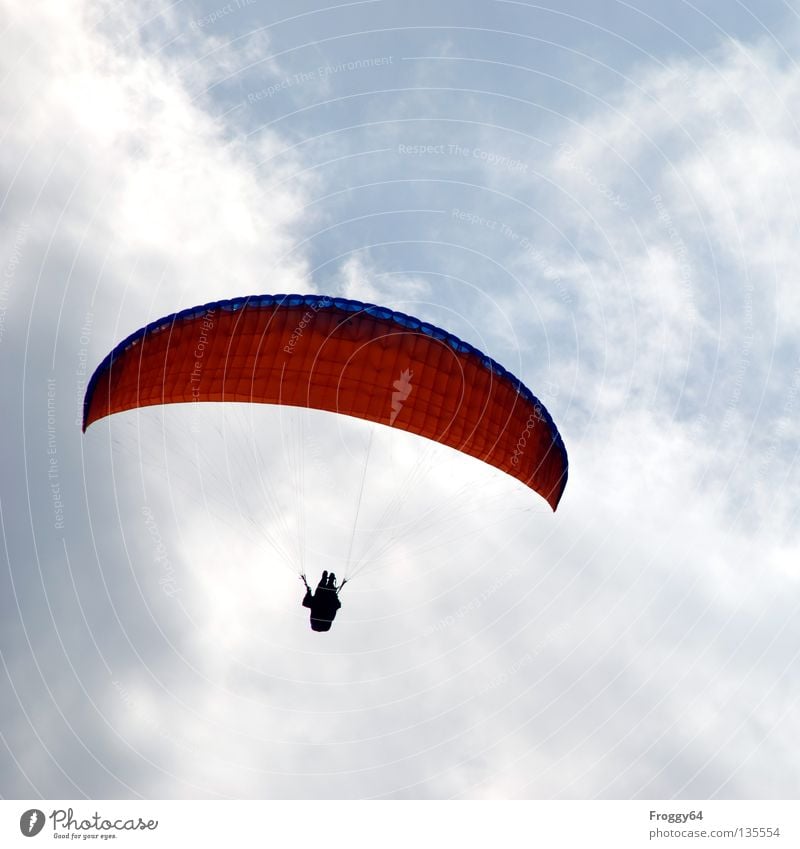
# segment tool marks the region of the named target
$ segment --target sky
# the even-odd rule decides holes
[[[796,798],[800,792],[799,468],[800,302],[796,264],[800,10],[794,0],[674,2],[471,0],[369,0],[329,5],[312,2],[60,2],[26,15],[21,5],[0,0],[0,536],[0,794],[5,798],[618,798]],[[91,371],[120,339],[158,317],[219,298],[285,292],[330,294],[379,303],[445,327],[505,365],[547,405],[570,453],[570,480],[557,513],[518,482],[468,457],[390,429],[311,411],[176,406],[110,417],[81,434],[81,405]],[[360,563],[330,634],[310,632],[297,573],[341,566]]]

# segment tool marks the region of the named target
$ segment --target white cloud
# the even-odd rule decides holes
[[[8,434],[26,427],[27,467],[20,443],[8,440],[3,510],[31,491],[33,516],[15,507],[5,519],[20,614],[8,600],[4,641],[24,623],[57,706],[23,652],[9,664],[22,703],[5,699],[4,731],[31,785],[12,766],[2,780],[5,792],[150,796],[789,796],[798,787],[790,743],[796,739],[796,288],[793,285],[797,129],[787,104],[793,102],[798,73],[762,47],[733,44],[712,58],[639,69],[637,86],[605,98],[612,107],[551,136],[514,178],[482,160],[398,157],[396,141],[425,142],[428,134],[497,152],[513,149],[500,129],[441,133],[436,91],[378,99],[428,121],[337,137],[325,155],[390,145],[389,154],[343,161],[313,177],[317,154],[270,131],[247,135],[235,112],[221,118],[212,87],[267,51],[261,33],[242,44],[189,26],[178,15],[160,16],[148,32],[177,39],[169,52],[157,53],[127,7],[103,6],[102,36],[88,25],[80,3],[14,21],[13,50],[0,53],[9,82],[0,90],[2,112],[10,116],[0,166],[10,188],[5,213],[27,224],[2,338]],[[223,462],[235,435],[207,429],[195,444],[178,410],[163,430],[159,418],[123,421],[82,441],[74,425],[76,352],[87,310],[94,312],[89,361],[95,362],[124,334],[176,308],[254,291],[308,290],[306,274],[335,257],[329,283],[343,295],[442,318],[441,322],[508,364],[543,395],[563,433],[572,459],[571,480],[558,514],[528,501],[512,482],[444,449],[377,431],[356,552],[379,566],[372,538],[393,537],[380,566],[346,589],[337,628],[323,641],[305,627],[300,581],[271,566],[270,542],[279,541],[292,559],[303,503],[308,571],[345,556],[365,455],[365,425],[308,418],[304,488],[282,466],[298,417],[254,419],[265,457],[231,471]],[[41,398],[45,378],[55,370],[59,398],[58,446],[71,529],[64,542],[53,531],[43,468]],[[330,218],[369,223],[338,230],[326,244]],[[157,521],[168,564],[141,509],[147,507]],[[455,220],[452,209],[475,210],[484,225]],[[338,190],[340,206],[318,208],[318,197]],[[482,98],[459,101],[470,122]],[[65,651],[75,665],[81,686],[62,666]],[[373,194],[341,189],[374,180]],[[17,529],[33,524],[38,550]],[[17,377],[27,370],[24,406]]]

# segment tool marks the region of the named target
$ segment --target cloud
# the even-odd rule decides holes
[[[8,564],[0,597],[4,665],[2,787],[4,796],[285,797],[787,797],[798,789],[791,742],[797,738],[796,488],[797,301],[792,282],[796,128],[790,111],[797,71],[762,45],[730,42],[708,57],[647,63],[577,122],[542,124],[520,106],[513,132],[477,119],[484,97],[402,91],[406,68],[428,83],[431,70],[398,61],[366,72],[327,74],[324,89],[293,87],[292,97],[327,98],[293,122],[273,96],[250,103],[240,95],[285,75],[280,35],[247,16],[195,27],[176,11],[158,15],[74,3],[47,10],[33,23],[14,16],[0,107],[9,120],[0,158],[5,185],[2,313],[3,531]],[[75,422],[90,368],[125,334],[172,310],[236,294],[317,289],[388,304],[448,327],[511,367],[545,400],[565,437],[572,464],[569,487],[557,515],[531,501],[523,487],[454,452],[358,422],[293,411],[219,411],[169,410],[119,416],[81,435]],[[338,624],[324,642],[305,627],[297,560],[312,574],[346,558],[349,546],[364,571],[346,590]],[[493,67],[484,88],[519,92],[520,78]],[[360,57],[402,53],[398,43],[352,47]],[[399,144],[443,144],[447,153],[401,155]],[[449,144],[518,159],[525,169],[496,158],[450,153]],[[379,81],[388,91],[341,98]],[[459,79],[455,57],[443,81]]]

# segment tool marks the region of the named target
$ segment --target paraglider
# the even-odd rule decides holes
[[[430,439],[478,459],[515,478],[543,497],[554,511],[562,498],[568,477],[568,459],[562,438],[545,407],[518,378],[492,359],[445,330],[388,308],[341,298],[294,294],[252,296],[214,302],[160,318],[127,337],[106,356],[90,379],[84,400],[83,430],[104,417],[122,411],[172,403],[241,402],[309,408],[362,419]],[[338,590],[327,583],[302,602],[311,609],[312,629],[327,631],[339,607]],[[322,617],[315,614],[316,596],[332,601]],[[315,627],[315,619],[328,627]]]
[[[88,384],[84,404],[83,428],[112,413],[154,405],[184,402],[249,402],[307,407],[357,417],[427,437],[477,458],[517,478],[543,497],[555,511],[567,483],[568,461],[563,441],[549,413],[524,384],[492,359],[446,331],[399,312],[358,301],[315,295],[266,295],[220,301],[189,309],[154,321],[122,341],[99,365]]]
[[[306,592],[302,602],[302,606],[310,609],[310,624],[313,631],[329,631],[333,621],[341,605],[338,594],[346,582],[343,582],[341,587],[337,587],[336,577],[334,573],[329,574],[324,570],[319,583],[313,595],[304,574],[301,576],[306,588]]]

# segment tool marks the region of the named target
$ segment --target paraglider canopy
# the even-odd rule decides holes
[[[477,458],[518,479],[545,498],[555,511],[565,489],[569,465],[563,441],[547,410],[520,380],[480,351],[446,331],[402,313],[371,304],[319,295],[260,295],[213,302],[161,318],[136,331],[109,353],[92,376],[85,395],[83,428],[112,413],[153,405],[186,402],[250,402],[312,408],[364,419],[425,437]]]

